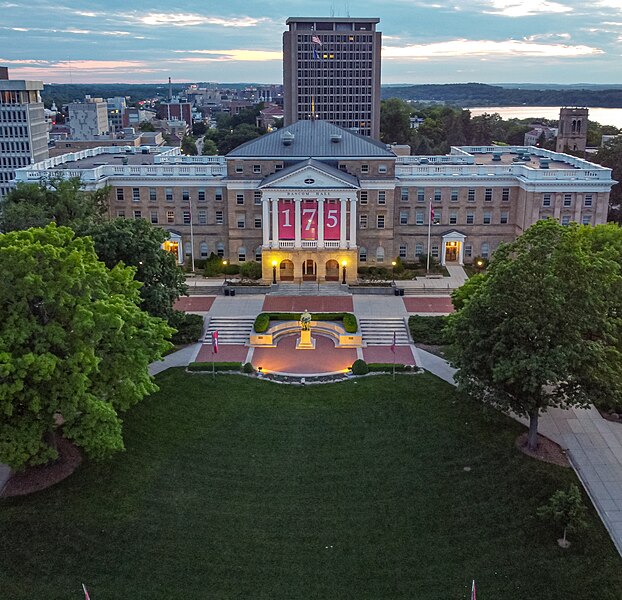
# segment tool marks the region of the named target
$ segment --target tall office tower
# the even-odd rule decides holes
[[[560,115],[556,148],[556,152],[565,152],[569,150],[577,152],[584,152],[586,148],[587,140],[588,118],[589,108],[568,108],[564,107],[560,109]]]
[[[93,98],[87,95],[84,102],[76,102],[69,104],[69,121],[71,138],[75,140],[90,140],[97,136],[108,134],[109,130],[108,113],[108,103],[101,98]]]
[[[377,139],[380,132],[380,95],[381,33],[376,30],[379,18],[356,19],[352,18],[291,18],[286,21],[290,29],[283,34],[285,126],[300,120],[320,119]]]
[[[49,158],[48,149],[48,129],[45,119],[44,106],[41,100],[40,92],[43,88],[43,82],[39,81],[13,80],[8,80],[8,69],[0,66],[0,197],[6,195],[12,187],[10,183],[14,178],[16,168],[20,168]]]

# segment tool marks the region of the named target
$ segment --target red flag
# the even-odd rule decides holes
[[[312,42],[321,46],[322,46],[322,43],[320,39],[317,35],[313,35],[312,38]]]
[[[394,330],[393,335],[393,339],[392,343],[391,348],[392,353],[395,354],[396,352],[396,333]]]
[[[433,205],[432,207],[432,203],[430,203],[430,222],[433,222],[434,220],[435,215]]]
[[[82,584],[83,589],[85,596],[85,600],[90,600],[90,597],[87,590],[85,586],[85,584]]]
[[[212,334],[212,349],[213,353],[218,353],[218,331],[213,331]]]
[[[474,580],[473,579],[472,583],[471,600],[476,600],[476,585]]]

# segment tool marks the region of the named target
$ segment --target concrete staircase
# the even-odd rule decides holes
[[[226,345],[245,345],[248,341],[255,321],[255,317],[234,317],[225,316],[221,317],[211,317],[204,339],[204,343],[211,343],[211,335],[214,330],[218,331],[218,338],[219,344]]]
[[[279,282],[277,289],[270,292],[271,295],[282,296],[350,296],[348,288],[337,282],[320,282],[319,287],[317,282],[305,281],[306,282],[294,283]]]
[[[394,331],[396,334],[396,345],[408,345],[411,343],[408,329],[404,318],[397,317],[393,318],[359,318],[359,327],[362,334],[363,342],[368,345],[384,346],[388,346],[392,345]]]

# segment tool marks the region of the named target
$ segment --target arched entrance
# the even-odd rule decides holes
[[[339,281],[339,264],[336,260],[332,259],[326,262],[326,281]]]
[[[294,277],[294,265],[292,261],[285,259],[280,264],[280,274],[279,279],[282,281],[293,281]]]
[[[315,281],[317,273],[317,265],[313,259],[308,259],[303,262],[302,266],[303,278],[304,281]]]

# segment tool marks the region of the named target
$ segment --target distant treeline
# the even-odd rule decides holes
[[[508,88],[477,83],[460,84],[417,85],[400,87],[394,86],[382,88],[382,99],[394,98],[424,102],[443,102],[465,107],[478,106],[518,106],[522,105],[545,106],[578,106],[616,108],[622,108],[622,86],[616,89],[578,89],[574,87],[566,89],[524,89]]]

